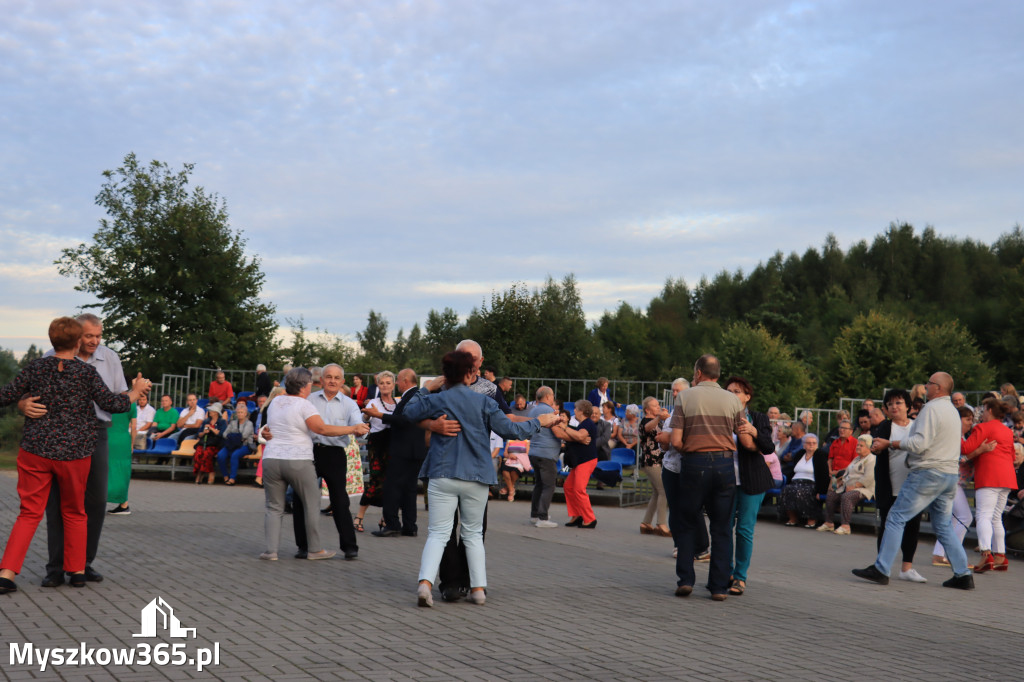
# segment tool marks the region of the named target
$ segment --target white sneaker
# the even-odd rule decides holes
[[[550,520],[538,520],[535,526],[538,528],[553,528],[558,527],[559,524]]]
[[[531,525],[536,525],[539,520],[540,520],[539,517],[531,517],[529,521]]]
[[[919,583],[924,583],[928,580],[913,568],[911,568],[906,571],[900,571],[898,575],[899,579]]]

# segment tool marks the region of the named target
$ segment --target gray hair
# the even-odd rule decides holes
[[[322,377],[323,372],[323,368],[319,366],[314,366],[309,368],[310,374],[311,372],[312,381],[316,382],[320,382]]]
[[[322,367],[320,375],[322,376],[323,373],[327,371],[330,368],[337,368],[344,378],[345,374],[344,370],[339,364],[335,363],[330,363]]]
[[[296,367],[288,372],[284,378],[284,385],[286,394],[291,395],[297,395],[301,392],[303,388],[312,383],[312,373],[304,367]]]
[[[640,408],[635,404],[628,404],[625,411],[627,416],[631,414],[636,416],[640,416]]]
[[[643,399],[642,404],[644,410],[646,410],[648,406],[652,401],[656,403],[659,402],[657,398],[653,396],[648,396]],[[628,407],[627,410],[628,412]]]
[[[102,319],[96,315],[92,313],[82,313],[75,318],[80,324],[88,323],[96,326],[103,327]]]
[[[394,384],[396,378],[394,374],[388,370],[384,370],[375,375],[375,382],[379,385],[383,378],[390,378]]]
[[[872,436],[868,434],[862,434],[857,439],[859,444],[865,444],[870,450],[873,440]]]
[[[593,408],[593,404],[588,400],[583,399],[577,400],[574,404],[574,408],[578,410],[584,414],[589,416],[591,413]]]
[[[256,366],[256,371],[259,372],[263,372],[267,371],[267,369],[265,365],[261,363]]]
[[[550,387],[546,386],[541,386],[537,389],[535,397],[538,402],[548,395],[553,395],[553,391]]]
[[[684,390],[690,388],[690,382],[686,379],[681,377],[676,379],[672,382],[671,387],[674,388],[681,385]]]

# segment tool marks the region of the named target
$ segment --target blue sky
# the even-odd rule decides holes
[[[226,198],[233,228],[242,230],[267,275],[264,296],[276,304],[280,323],[302,316],[308,325],[348,335],[363,328],[369,308],[386,314],[393,334],[447,305],[465,316],[493,291],[575,272],[589,317],[625,301],[644,307],[670,276],[692,283],[722,270],[749,269],[778,250],[801,252],[834,232],[843,246],[875,236],[895,219],[989,242],[1024,219],[1024,51],[1019,36],[1024,4],[1015,2],[600,2],[513,1],[419,2],[119,2],[0,2],[0,346],[18,351],[44,342],[48,320],[90,301],[51,265],[61,248],[89,240],[102,213],[93,203],[105,169],[116,168],[127,153],[172,164],[195,163],[194,181]]]

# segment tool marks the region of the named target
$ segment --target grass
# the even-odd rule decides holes
[[[17,450],[5,449],[0,451],[0,470],[12,470],[16,469],[16,464]]]

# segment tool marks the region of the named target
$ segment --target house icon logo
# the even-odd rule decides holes
[[[158,636],[158,628],[166,631],[171,638],[188,638],[190,634],[192,638],[196,638],[196,628],[183,628],[179,620],[173,613],[173,609],[163,598],[158,596],[142,609],[140,618],[141,624],[141,633],[131,635],[135,637],[150,638]]]

